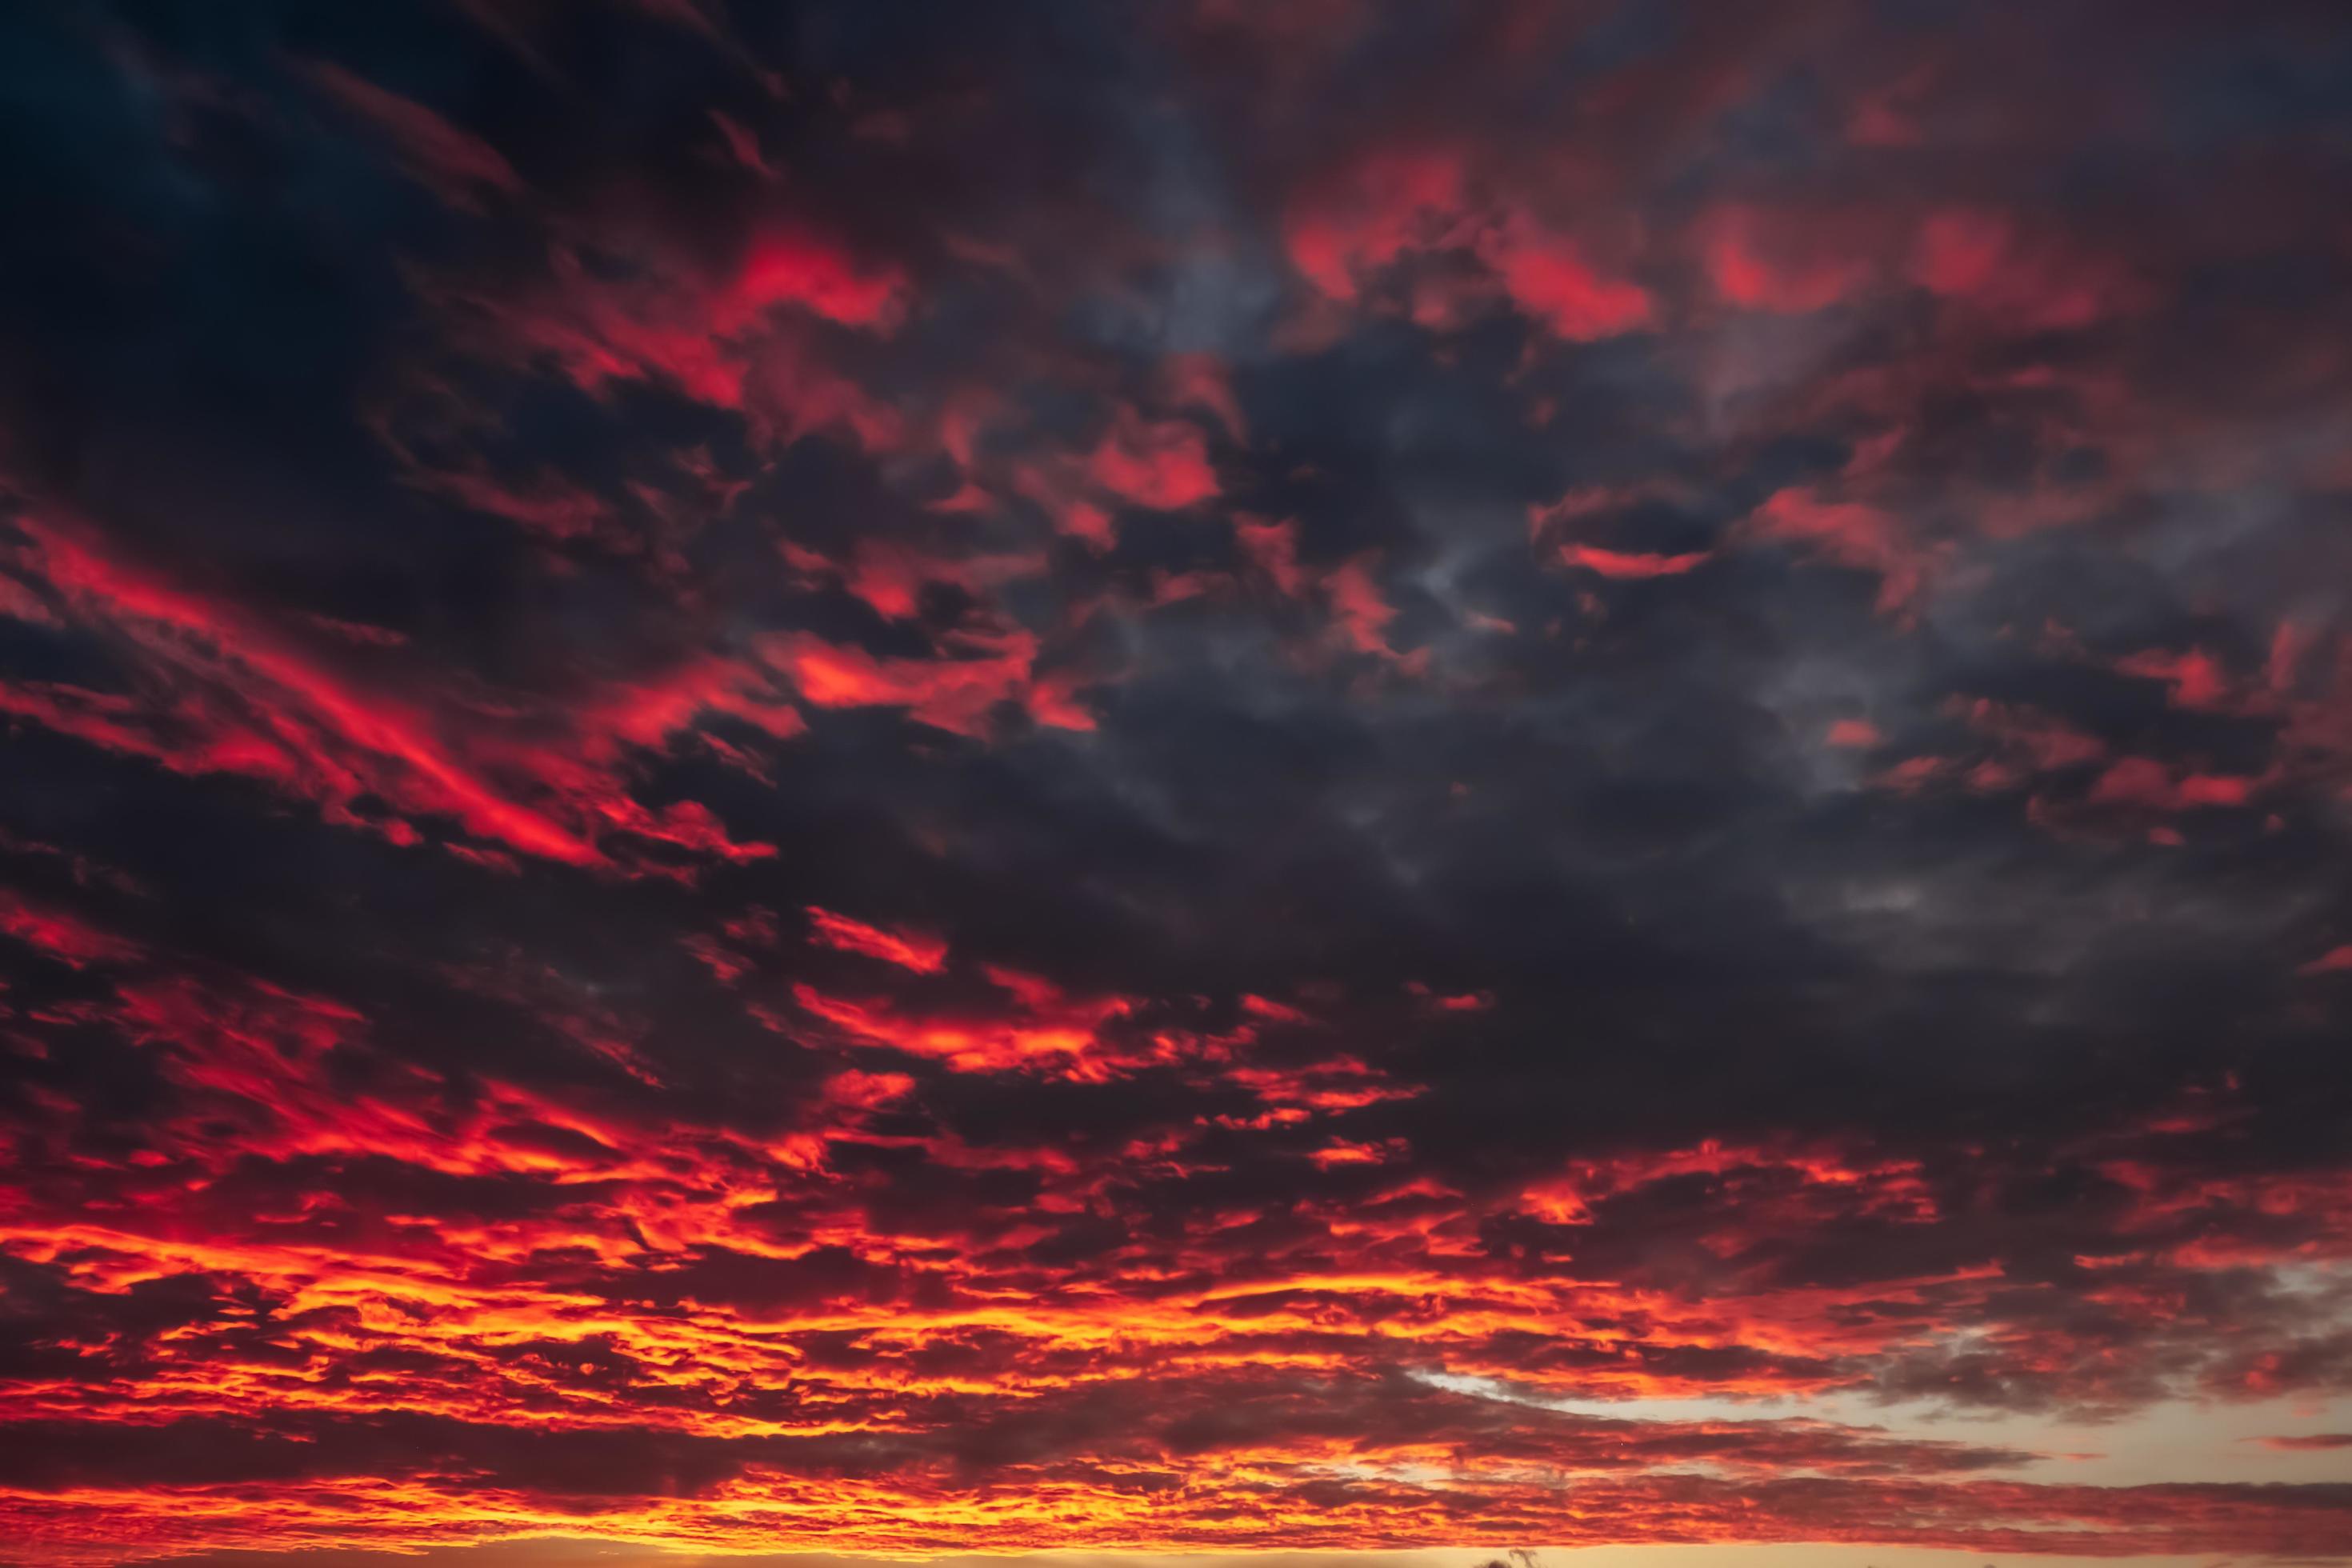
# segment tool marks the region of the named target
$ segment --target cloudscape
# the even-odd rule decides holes
[[[0,16],[0,1562],[352,1566],[901,1559],[1759,1568],[2081,1561],[2352,1563],[2352,22],[2340,5],[2174,0],[29,0]]]

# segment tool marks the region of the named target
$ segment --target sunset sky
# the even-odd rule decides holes
[[[942,1568],[1871,1568],[2352,1563],[2352,13],[2267,0],[24,0],[0,28],[0,1563],[253,1568],[607,1568],[940,1558]]]

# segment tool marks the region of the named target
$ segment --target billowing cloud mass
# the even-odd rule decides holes
[[[562,1536],[714,1552],[1207,1552],[1723,1542],[2342,1561],[2352,1530],[2352,27],[2332,5],[1774,0],[1768,4],[602,0],[184,5],[117,0],[0,16],[0,1550],[26,1563],[122,1563],[237,1549],[405,1552]]]

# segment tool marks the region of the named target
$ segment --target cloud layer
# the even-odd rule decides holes
[[[2352,1395],[2352,607],[2351,36],[2328,6],[1567,4],[719,5],[716,0],[176,8],[121,1],[0,18],[0,1530],[30,1562],[117,1562],[219,1548],[429,1548],[547,1533],[726,1551],[1215,1550],[1713,1541],[2316,1558],[2352,1541],[2340,1399]],[[2229,1478],[2100,1475],[1979,1417],[2129,1425],[2188,1406],[2280,1411]]]

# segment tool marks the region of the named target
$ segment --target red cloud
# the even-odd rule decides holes
[[[389,142],[402,167],[451,207],[478,212],[485,192],[512,196],[521,191],[521,180],[504,157],[482,140],[459,129],[425,107],[383,89],[331,63],[314,60],[302,68],[309,79],[349,112],[365,121]]]
[[[2163,681],[2170,688],[2170,701],[2182,708],[2214,709],[2222,706],[2231,686],[2219,661],[2200,648],[2178,655],[2158,650],[2149,650],[2123,659],[2116,667],[2122,673]]]
[[[2123,268],[2090,258],[2058,242],[2027,240],[2007,216],[1980,210],[1952,208],[1934,213],[1921,225],[1910,265],[1911,278],[1932,292],[1965,303],[1996,319],[2007,330],[2024,331],[2082,328],[2116,312],[2137,308],[2145,291]]]
[[[1730,206],[1713,214],[1706,224],[1705,254],[1710,280],[1721,299],[1745,309],[1799,313],[1814,311],[1844,301],[1871,284],[1875,268],[1872,258],[1855,249],[1858,237],[1852,226],[1822,223],[1818,216],[1772,212],[1749,206]]]
[[[2116,760],[2093,784],[2089,798],[2095,804],[2126,805],[2169,813],[2203,807],[2243,805],[2252,798],[2262,781],[2251,777],[2201,773],[2178,769],[2152,758],[2128,757]]]
[[[0,932],[35,948],[72,968],[79,969],[94,964],[119,964],[137,959],[142,951],[138,945],[108,933],[63,910],[37,907],[14,893],[0,888]]]
[[[1192,425],[1179,421],[1150,422],[1124,408],[1087,459],[1087,474],[1095,485],[1131,504],[1159,510],[1180,510],[1217,496],[1220,488],[1199,430]]]
[[[907,282],[895,268],[862,269],[839,248],[788,229],[765,233],[751,244],[714,324],[727,331],[738,325],[738,315],[791,304],[845,325],[886,330],[898,324],[906,309]]]
[[[1003,703],[1017,700],[1041,723],[1074,731],[1092,728],[1092,720],[1055,680],[1033,674],[1037,639],[1031,633],[1013,631],[992,635],[969,635],[952,639],[949,657],[936,658],[877,658],[857,647],[835,646],[808,634],[779,634],[761,639],[761,656],[788,675],[805,701],[818,708],[903,707],[916,721],[970,737],[985,734],[991,712]]]
[[[1776,492],[1751,513],[1744,527],[1752,538],[1797,544],[1838,565],[1866,571],[1880,577],[1877,605],[1884,613],[1902,610],[1916,595],[1936,561],[1936,553],[1913,542],[1896,518],[1881,508],[1854,500],[1830,500],[1791,487]]]
[[[1247,424],[1233,386],[1230,370],[1223,361],[1204,353],[1171,355],[1160,368],[1163,396],[1171,407],[1202,409],[1213,416],[1226,437],[1237,445],[1247,442]]]
[[[1866,720],[1843,719],[1832,722],[1826,735],[1826,742],[1832,747],[1853,749],[1872,749],[1883,743],[1885,736]]]
[[[1710,560],[1711,552],[1705,551],[1670,554],[1621,551],[1573,542],[1559,546],[1559,559],[1566,564],[1615,579],[1636,579],[1684,574]]]
[[[757,695],[758,674],[717,665],[679,672],[670,688],[619,688],[567,717],[572,743],[546,747],[453,707],[393,694],[349,676],[245,608],[185,590],[106,552],[89,531],[26,519],[16,525],[35,542],[25,567],[41,574],[81,616],[120,633],[138,689],[123,696],[61,686],[0,688],[0,708],[104,748],[147,757],[180,773],[238,773],[315,805],[331,822],[370,827],[401,844],[417,840],[412,817],[449,819],[467,834],[525,854],[577,865],[611,868],[625,842],[666,845],[693,857],[741,860],[769,853],[763,846],[735,843],[706,808],[689,801],[650,809],[627,794],[620,743],[656,745],[702,710],[726,710],[783,736],[798,728],[797,714]],[[391,810],[362,815],[367,801],[384,802]]]
[[[793,999],[805,1013],[838,1029],[850,1041],[937,1061],[961,1073],[1026,1072],[1079,1081],[1101,1081],[1121,1071],[1156,1058],[1156,1052],[1138,1053],[1107,1039],[1100,1031],[1107,1022],[1129,1013],[1133,1004],[1121,997],[1076,1003],[1057,995],[1023,997],[1021,1005],[1008,1014],[916,1012],[882,998],[850,998],[833,995],[804,984],[793,986]]]
[[[2252,1440],[2276,1450],[2294,1452],[2315,1452],[2352,1447],[2352,1433],[2325,1433],[2319,1434],[2265,1436]]]
[[[1415,254],[1465,253],[1477,259],[1492,281],[1485,286],[1562,340],[1580,342],[1621,335],[1653,323],[1654,303],[1641,286],[1602,271],[1573,237],[1550,229],[1521,201],[1475,194],[1465,161],[1457,152],[1434,148],[1390,152],[1369,157],[1330,184],[1295,201],[1283,230],[1292,263],[1325,297],[1343,304],[1358,303],[1364,285]],[[1415,314],[1429,325],[1452,325],[1458,311],[1436,294],[1425,294]]]
[[[1506,294],[1523,313],[1547,325],[1557,337],[1574,342],[1617,336],[1652,324],[1654,306],[1646,291],[1633,283],[1601,274],[1570,239],[1538,231],[1526,218],[1516,216],[1481,236],[1477,252],[1493,268]]]
[[[1358,299],[1360,275],[1391,265],[1409,248],[1440,243],[1454,232],[1463,201],[1464,174],[1459,158],[1445,152],[1395,153],[1367,161],[1352,178],[1317,200],[1301,205],[1286,223],[1285,237],[1293,263],[1324,295],[1347,303]]]
[[[1360,653],[1388,656],[1392,654],[1385,634],[1397,611],[1385,599],[1373,574],[1376,560],[1363,556],[1344,563],[1325,579],[1334,622],[1350,647]]]
[[[784,223],[764,228],[736,255],[720,259],[671,247],[635,229],[555,244],[545,278],[526,281],[421,276],[421,290],[447,330],[451,354],[533,374],[551,368],[591,395],[609,397],[616,384],[638,378],[665,382],[695,400],[743,414],[762,444],[783,443],[814,430],[838,430],[872,449],[894,448],[908,437],[906,416],[835,367],[823,334],[835,327],[887,336],[908,314],[911,290],[904,273],[894,265],[867,263],[806,225]],[[628,258],[625,268],[612,266],[614,253]]]
[[[908,930],[894,931],[875,927],[812,905],[806,910],[813,936],[823,945],[878,959],[921,974],[937,973],[945,966],[948,946],[940,939]]]
[[[1295,521],[1265,521],[1236,515],[1233,524],[1236,542],[1249,561],[1270,580],[1285,596],[1297,597],[1305,587],[1307,580],[1297,560],[1297,526]]]

